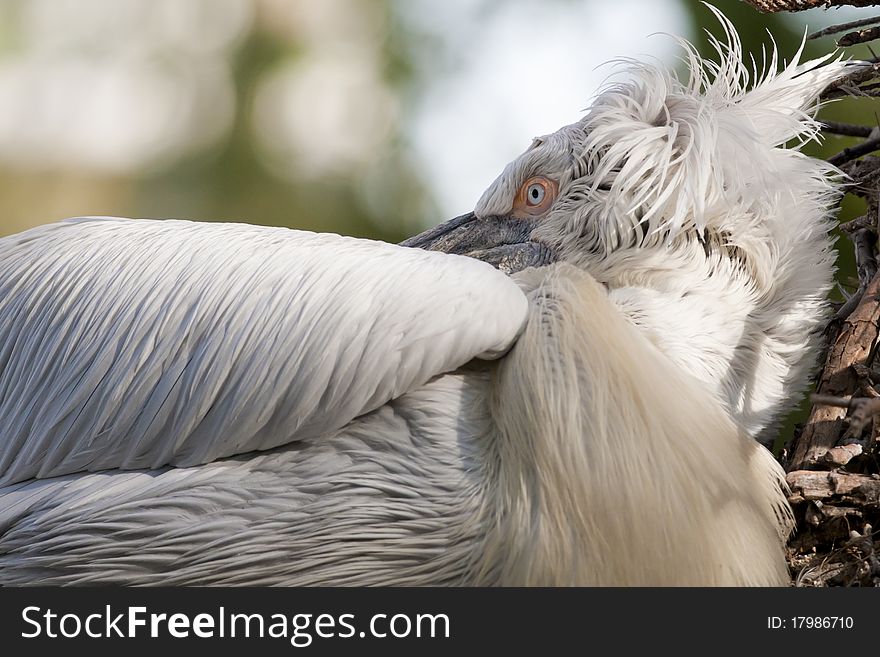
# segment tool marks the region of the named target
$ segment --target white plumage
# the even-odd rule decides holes
[[[45,226],[0,242],[0,583],[257,584],[517,584],[770,585],[788,582],[782,547],[791,522],[778,463],[752,438],[764,438],[793,403],[813,362],[833,267],[826,217],[836,195],[833,168],[781,145],[816,136],[815,99],[846,64],[821,61],[770,69],[749,92],[736,37],[725,21],[731,43],[719,47],[720,64],[705,64],[688,48],[693,76],[688,84],[657,68],[634,64],[629,81],[607,88],[581,121],[535,141],[486,192],[474,212],[404,243],[449,254],[334,236],[234,224],[83,219]]]
[[[0,242],[0,314],[5,320],[0,426],[5,427],[0,452],[0,485],[88,470],[152,468],[201,464],[228,456],[324,436],[444,372],[453,371],[474,357],[490,357],[508,349],[525,321],[526,300],[513,282],[480,261],[339,236],[245,225],[101,218],[76,220],[39,228]]]

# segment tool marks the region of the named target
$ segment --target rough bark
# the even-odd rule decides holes
[[[801,11],[821,7],[837,7],[842,6],[865,7],[871,6],[877,4],[876,0],[743,0],[762,12],[769,13],[785,11]]]
[[[802,586],[880,586],[880,554],[874,540],[875,534],[870,518],[876,519],[880,495],[880,474],[859,474],[831,471],[794,471],[786,477],[792,490],[790,501],[796,509],[801,509],[798,531],[789,543],[788,557],[795,584]]]
[[[877,243],[880,232],[880,158],[871,155],[880,145],[880,130],[874,125],[859,126],[828,121],[825,132],[863,139],[860,144],[844,149],[828,160],[842,168],[852,181],[846,191],[866,201],[867,214],[839,226],[853,244],[858,272],[858,288],[841,304],[826,330],[828,348],[808,419],[800,432],[796,432],[783,457],[791,493],[790,499],[799,525],[788,546],[789,564],[797,586],[880,586],[880,545],[875,547],[875,527],[880,528],[880,359],[875,357],[880,337],[880,275],[878,271]],[[876,63],[837,83],[823,94],[824,98],[880,96],[880,72]],[[860,29],[880,23],[880,15],[826,28],[809,38],[845,33],[837,42],[843,46],[880,39],[879,28]],[[745,0],[764,11],[794,10],[844,4],[867,7],[878,2],[802,0]]]
[[[880,327],[880,274],[874,274],[854,311],[842,321],[842,326],[829,349],[818,387],[819,394],[843,397],[852,396],[858,392],[860,381],[857,365],[868,367],[872,358]],[[794,448],[788,469],[795,470],[813,468],[820,464],[828,451],[837,444],[846,428],[843,422],[848,409],[824,404],[814,404],[806,424]]]

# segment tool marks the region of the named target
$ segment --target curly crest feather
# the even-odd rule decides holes
[[[775,45],[762,72],[754,63],[751,72],[742,62],[741,43],[731,24],[719,14],[728,42],[712,41],[719,56],[718,63],[702,59],[691,44],[681,39],[691,76],[685,83],[671,70],[635,61],[627,68],[632,78],[606,88],[576,128],[584,134],[576,153],[576,178],[583,178],[583,195],[596,201],[594,220],[584,227],[593,231],[597,246],[609,251],[631,243],[655,239],[667,241],[694,230],[724,237],[737,236],[740,248],[762,249],[766,243],[767,217],[782,218],[782,206],[827,207],[835,190],[829,183],[839,172],[830,164],[800,157],[799,147],[818,136],[818,122],[813,118],[819,94],[849,64],[829,56],[798,64],[802,49],[779,70]],[[755,270],[759,282],[766,283],[773,272]],[[807,185],[787,185],[793,174]],[[794,148],[779,148],[791,140],[799,140]]]
[[[834,266],[829,216],[838,199],[843,175],[834,166],[800,152],[804,144],[819,137],[816,115],[822,90],[855,64],[830,55],[800,64],[803,47],[783,66],[774,44],[761,64],[744,65],[741,42],[729,20],[716,11],[726,37],[712,40],[718,61],[703,60],[691,44],[679,38],[690,73],[686,81],[662,66],[625,60],[627,78],[606,87],[580,121],[535,140],[529,149],[510,165],[478,201],[476,217],[505,215],[519,186],[532,175],[544,175],[559,182],[558,198],[531,235],[563,260],[582,268],[606,285],[622,312],[678,364],[713,387],[739,423],[752,435],[764,438],[796,400],[817,352],[817,331],[824,321]]]

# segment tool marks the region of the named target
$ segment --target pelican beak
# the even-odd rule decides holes
[[[471,212],[448,221],[400,243],[405,246],[462,255],[485,261],[508,275],[530,267],[538,267],[548,265],[556,260],[555,254],[546,246],[529,238],[535,226],[535,220],[498,216],[478,218]]]

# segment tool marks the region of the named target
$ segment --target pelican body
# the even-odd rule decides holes
[[[502,173],[471,212],[398,245],[324,234],[248,225],[81,217],[0,239],[0,584],[258,585],[784,585],[789,581],[782,546],[792,523],[780,468],[761,443],[795,402],[814,359],[834,265],[827,220],[837,196],[836,169],[783,145],[818,134],[812,115],[820,92],[848,66],[840,61],[796,62],[748,80],[734,31],[715,64],[702,62],[690,47],[691,77],[686,83],[660,68],[634,63],[628,80],[605,89],[581,121],[539,138]]]

